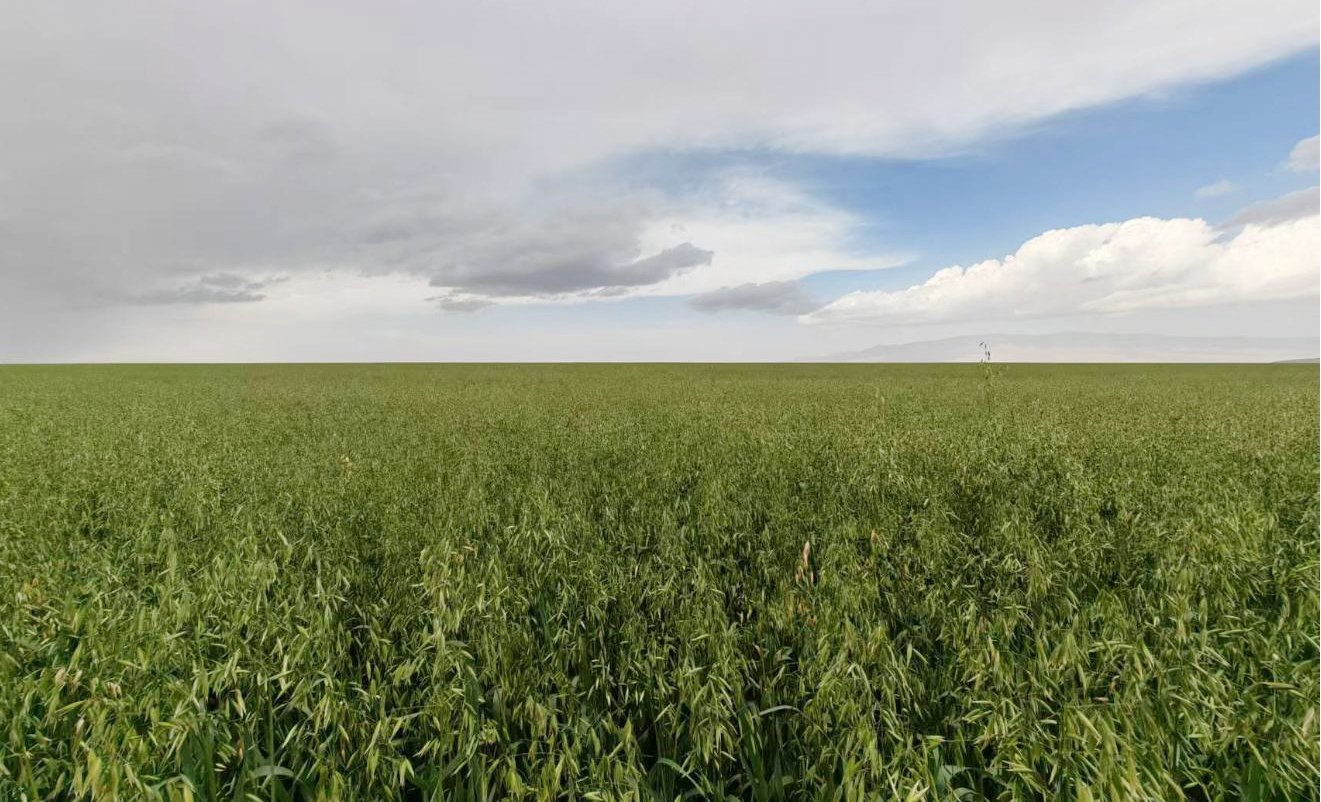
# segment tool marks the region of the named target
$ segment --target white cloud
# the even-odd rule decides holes
[[[637,295],[690,295],[748,283],[794,281],[819,272],[887,269],[902,264],[909,258],[901,253],[879,253],[858,244],[867,221],[856,215],[829,204],[789,184],[754,175],[740,174],[726,177],[715,191],[691,200],[687,206],[650,222],[640,238],[646,251],[660,250],[681,237],[714,252],[710,266],[673,276],[650,287],[639,288]]]
[[[1231,238],[1201,219],[1140,218],[1121,222],[1048,231],[1026,242],[1014,254],[965,267],[953,266],[938,271],[923,283],[900,291],[853,292],[800,319],[808,323],[853,322],[892,325],[966,320],[989,321],[1187,307],[1311,297],[1318,293],[1318,239],[1321,235],[1316,215],[1268,226],[1248,224]]]
[[[373,274],[419,275],[478,294],[487,273],[512,268],[488,293],[687,293],[795,278],[826,265],[846,269],[893,261],[859,254],[846,240],[850,223],[830,208],[758,218],[735,209],[675,210],[669,197],[627,208],[556,216],[543,188],[644,151],[750,147],[786,151],[907,157],[946,152],[1058,113],[1226,76],[1315,45],[1319,10],[1307,0],[1130,0],[1086,5],[1018,0],[1010,4],[964,3],[936,14],[926,2],[646,2],[615,6],[572,0],[545,8],[512,3],[240,3],[91,4],[72,15],[54,4],[28,3],[9,8],[0,31],[0,134],[0,201],[7,235],[0,242],[0,311],[95,303],[100,298],[196,285],[207,275],[293,274],[335,268]],[[714,253],[711,264],[637,273],[625,269],[684,242]],[[361,225],[384,211],[391,215],[368,241]],[[686,238],[668,236],[670,222],[689,226]],[[628,280],[614,285],[607,274],[624,269]],[[224,293],[191,292],[198,302]]]
[[[1292,149],[1286,164],[1288,169],[1299,172],[1316,172],[1321,164],[1321,134],[1299,141]]]
[[[1194,196],[1199,199],[1206,199],[1220,197],[1227,195],[1235,191],[1237,187],[1235,184],[1227,179],[1222,179],[1199,188],[1194,192]]]

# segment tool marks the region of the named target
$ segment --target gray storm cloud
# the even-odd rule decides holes
[[[710,264],[713,253],[687,241],[647,254],[639,253],[639,240],[646,220],[665,207],[654,195],[641,192],[542,192],[539,196],[483,209],[436,204],[420,208],[401,203],[366,223],[358,237],[358,255],[364,261],[428,277],[430,285],[491,298],[559,295],[584,292],[607,293],[611,290],[653,284],[693,268]]]
[[[275,283],[274,279],[256,280],[229,273],[221,273],[204,276],[172,288],[128,296],[124,298],[125,302],[136,304],[183,304],[256,302],[265,299],[263,291]]]
[[[657,283],[691,268],[710,263],[714,253],[685,242],[652,255],[622,263],[612,260],[606,250],[590,247],[591,243],[554,243],[561,247],[542,250],[525,250],[530,245],[540,244],[523,241],[515,244],[523,250],[486,257],[487,261],[457,263],[441,269],[431,280],[432,285],[492,296],[552,295],[587,290],[610,290]]]
[[[699,311],[714,312],[733,310],[748,310],[787,315],[805,314],[822,305],[802,288],[797,281],[776,281],[760,283],[746,283],[741,285],[721,288],[689,298],[689,306]]]
[[[449,312],[474,312],[494,305],[493,301],[482,298],[462,297],[456,297],[444,295],[430,297],[426,299],[435,303],[441,310]]]

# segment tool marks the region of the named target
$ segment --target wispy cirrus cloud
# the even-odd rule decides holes
[[[1221,179],[1212,183],[1198,188],[1194,193],[1194,197],[1200,199],[1204,199],[1220,197],[1233,193],[1237,188],[1235,184],[1227,179]]]

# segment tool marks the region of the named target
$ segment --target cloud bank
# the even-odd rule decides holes
[[[1287,300],[1317,295],[1320,230],[1314,203],[1308,216],[1273,218],[1271,225],[1250,219],[1232,236],[1200,219],[1162,219],[1147,217],[1115,223],[1082,226],[1046,232],[1024,243],[1014,254],[965,267],[956,265],[938,271],[923,283],[898,291],[852,292],[801,318],[807,323],[865,323],[887,325],[957,321],[988,321],[1054,317],[1088,313],[1123,313],[1147,309],[1168,309],[1236,302]]]

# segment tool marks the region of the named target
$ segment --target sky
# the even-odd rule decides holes
[[[795,360],[907,342],[996,333],[1010,339],[1068,332],[1115,336],[1094,354],[1117,359],[1134,336],[1317,339],[1321,242],[1318,225],[1319,8],[1298,0],[1057,2],[663,2],[611,3],[238,2],[215,4],[8,3],[0,31],[0,325],[0,362],[188,361]]]

